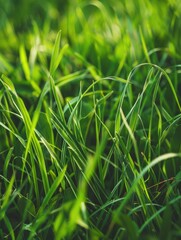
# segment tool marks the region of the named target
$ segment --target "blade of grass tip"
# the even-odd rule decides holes
[[[31,81],[31,73],[30,68],[29,66],[27,57],[24,45],[22,44],[21,44],[19,49],[20,59],[22,66],[25,76],[26,80],[30,83],[35,91],[39,94],[41,91],[38,85],[33,81]]]
[[[12,92],[16,97],[17,95],[17,94],[15,90],[15,88],[11,80],[3,74],[2,73],[0,80],[4,86],[6,86],[10,92]]]
[[[139,31],[141,39],[143,49],[146,59],[148,63],[152,63],[151,62],[147,48],[143,34],[141,27],[139,27]]]
[[[58,66],[58,58],[60,46],[61,34],[61,30],[60,30],[57,35],[56,38],[54,46],[52,53],[50,65],[50,73],[52,76],[55,70],[56,70],[56,66]]]
[[[23,44],[21,44],[19,50],[20,55],[20,59],[23,69],[26,79],[27,80],[29,81],[30,79],[30,70],[28,64],[26,53],[25,48]]]
[[[61,33],[61,30],[60,30],[57,35],[56,38],[54,46],[52,53],[50,65],[50,74],[52,77],[57,68],[60,63],[61,60],[65,51],[68,47],[68,44],[65,44],[61,51],[60,50]]]

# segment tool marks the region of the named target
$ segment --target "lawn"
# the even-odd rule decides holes
[[[119,0],[90,0],[60,1],[22,0],[0,0],[0,208],[0,239],[26,240],[103,240],[174,240],[181,239],[181,0]]]

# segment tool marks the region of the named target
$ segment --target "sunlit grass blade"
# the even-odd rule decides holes
[[[52,53],[50,65],[50,73],[52,77],[59,64],[61,60],[65,50],[67,49],[68,45],[69,44],[64,45],[64,46],[60,51],[60,46],[61,34],[61,30],[60,30],[57,35]]]

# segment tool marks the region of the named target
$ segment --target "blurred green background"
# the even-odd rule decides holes
[[[156,52],[160,48],[176,58],[180,60],[181,56],[181,40],[180,36],[181,28],[181,23],[180,19],[181,13],[181,0],[165,0],[160,1],[154,0],[129,0],[91,1],[72,1],[54,0],[50,1],[46,0],[30,0],[26,1],[20,0],[15,1],[11,0],[4,1],[0,0],[0,31],[7,31],[9,23],[18,37],[32,30],[32,23],[35,21],[41,31],[50,35],[52,31],[57,32],[60,28],[64,37],[68,43],[72,46],[74,50],[78,52],[96,65],[101,66],[101,70],[106,73],[115,74],[119,74],[121,69],[120,62],[120,58],[129,58],[127,64],[131,67],[141,61],[144,61],[144,53],[141,40],[141,33],[144,37],[144,40],[148,51]],[[8,38],[13,36],[7,34],[5,39],[5,35],[1,36],[0,48],[3,49],[3,41],[10,41]],[[152,52],[151,57],[152,62],[156,61]],[[97,62],[95,62],[95,54],[97,57]],[[110,67],[110,62],[115,64]],[[109,65],[109,72],[106,71]],[[157,59],[160,56],[158,52]],[[161,58],[159,60],[161,65]]]

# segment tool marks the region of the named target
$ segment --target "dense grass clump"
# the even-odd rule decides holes
[[[181,25],[181,4],[178,0],[156,1],[143,0],[77,1],[21,1],[7,1],[0,4],[0,158],[0,239],[37,239],[41,240],[50,239],[115,239],[165,239],[181,239],[181,197],[180,193],[181,179],[181,143],[180,139],[181,129],[181,64],[181,43],[180,39]]]

